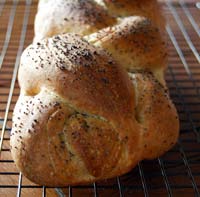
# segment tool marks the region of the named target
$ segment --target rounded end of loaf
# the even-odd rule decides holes
[[[142,140],[143,139],[142,145],[143,151],[142,155],[143,159],[153,159],[158,157],[162,155],[169,150],[176,144],[179,134],[179,121],[177,112],[175,107],[173,103],[172,103],[168,94],[168,91],[151,73],[142,71],[138,73],[129,73],[130,78],[135,87],[136,99],[135,107],[136,113],[136,118],[143,130]]]
[[[133,88],[125,71],[114,62],[110,56],[86,42],[78,36],[73,34],[67,34],[50,38],[29,46],[23,53],[19,70],[19,83],[21,87],[21,93],[18,101],[15,107],[13,119],[13,127],[11,133],[11,152],[17,166],[24,175],[31,180],[39,184],[50,186],[54,186],[73,185],[83,183],[87,183],[113,177],[127,172],[140,158],[140,150],[137,148],[140,143],[140,135],[137,134],[138,126],[133,119],[134,115],[134,95]]]

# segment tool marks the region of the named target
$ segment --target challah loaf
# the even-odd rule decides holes
[[[76,185],[114,177],[125,173],[132,169],[138,162],[144,159],[154,159],[167,151],[177,142],[179,127],[177,112],[168,95],[163,75],[166,67],[166,53],[165,44],[160,32],[160,25],[148,18],[137,16],[133,16],[117,19],[113,12],[109,11],[108,1],[100,1],[79,0],[73,1],[67,0],[41,1],[36,19],[36,35],[34,44],[30,45],[22,54],[18,77],[21,90],[19,99],[14,110],[13,123],[10,142],[12,156],[17,166],[22,173],[31,180],[41,185],[54,186]],[[51,37],[52,35],[65,32],[79,32],[80,35],[74,34],[64,34]],[[45,26],[38,27],[43,20]],[[45,5],[47,9],[43,12]],[[67,20],[63,23],[65,16]],[[118,1],[109,1],[113,3]]]
[[[22,55],[19,73],[19,83],[22,90],[14,111],[13,124],[11,136],[11,152],[18,168],[31,180],[39,184],[52,186],[85,183],[120,175],[130,170],[142,159],[150,159],[161,155],[175,144],[178,134],[178,121],[176,111],[165,90],[152,74],[142,71],[128,74],[109,56],[103,51],[90,44],[77,35],[67,34],[47,39],[29,46]]]

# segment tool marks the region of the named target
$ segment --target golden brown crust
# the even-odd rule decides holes
[[[11,136],[11,152],[17,166],[27,178],[39,184],[53,186],[73,185],[92,182],[124,174],[134,167],[140,160],[158,157],[169,149],[176,142],[178,135],[178,122],[176,110],[167,95],[164,88],[151,73],[135,72],[127,74],[120,65],[113,60],[105,51],[90,44],[77,35],[71,34],[66,34],[47,39],[29,46],[22,55],[18,78],[21,89],[21,94],[14,110],[13,125]],[[165,118],[166,113],[170,118]]]
[[[100,178],[113,176],[113,172],[116,171],[118,159],[125,151],[120,151],[126,148],[129,153],[129,151],[122,142],[125,137],[130,135],[130,139],[135,139],[135,146],[137,146],[139,139],[133,128],[134,124],[126,125],[130,120],[134,113],[134,101],[132,87],[126,73],[104,52],[97,49],[76,35],[65,35],[54,37],[36,44],[32,45],[26,49],[22,56],[19,72],[19,82],[21,89],[21,95],[15,109],[13,121],[14,121],[11,139],[12,153],[14,160],[21,171],[29,178],[37,183],[48,185],[62,185],[89,182]],[[64,151],[56,149],[63,144],[58,140],[61,134],[68,140],[64,140]],[[58,162],[64,158],[70,161],[69,149],[75,156],[69,164],[64,161]],[[82,128],[85,122],[90,128]],[[136,154],[131,154],[135,159],[139,156]],[[107,162],[102,163],[102,155]],[[109,156],[113,153],[112,160]],[[95,155],[96,155],[95,161],[92,161]],[[83,164],[79,165],[80,160]]]
[[[135,106],[136,116],[135,114],[137,120],[141,125],[144,131],[142,136],[144,149],[143,155],[143,159],[152,159],[157,157],[161,155],[172,147],[176,143],[178,136],[179,126],[179,122],[176,110],[168,95],[168,90],[164,87],[154,78],[152,74],[147,72],[141,71],[142,72],[129,73],[130,78],[133,83],[135,88],[136,100],[136,108]]]
[[[110,14],[116,17],[138,16],[140,16],[148,18],[156,24],[158,28],[162,29],[163,30],[165,26],[165,21],[163,16],[162,15],[160,6],[157,1],[158,0],[101,0],[104,4]]]
[[[179,124],[176,110],[169,97],[167,92],[163,75],[166,64],[166,48],[162,32],[164,28],[164,21],[159,11],[159,6],[155,0],[132,1],[128,0],[74,0],[40,0],[35,23],[35,44],[30,45],[23,53],[19,70],[18,78],[21,90],[19,99],[14,110],[13,125],[11,136],[11,152],[16,165],[26,177],[38,184],[50,186],[61,186],[88,183],[121,175],[129,171],[140,161],[144,159],[153,159],[163,154],[173,146],[178,138]],[[68,32],[80,33],[80,36],[73,34],[60,35],[45,39],[54,35]]]
[[[129,107],[129,102],[133,106],[134,99],[132,98],[130,85],[126,74],[122,68],[116,65],[112,58],[108,56],[105,52],[94,47],[77,35],[71,34],[65,34],[44,40],[28,47],[23,54],[21,60],[21,66],[19,70],[19,82],[21,87],[21,91],[26,95],[33,95],[38,93],[43,86],[53,91],[62,96],[62,98],[67,100],[77,106],[79,109],[84,110],[86,105],[92,113],[93,113],[105,116],[114,119],[118,119],[121,113],[125,113],[128,117],[131,110]],[[108,102],[107,97],[111,98]],[[35,77],[30,77],[34,74]],[[39,80],[35,80],[36,77]]]
[[[83,35],[87,35],[97,31],[103,28],[117,24],[117,18],[121,17],[122,18],[132,16],[140,16],[148,18],[150,20],[164,33],[165,27],[165,22],[164,18],[161,13],[160,5],[158,4],[156,0],[116,0],[112,1],[108,0],[44,0],[40,0],[35,20],[35,36],[34,40],[35,42],[41,39],[47,38],[58,34],[70,32],[71,33],[77,33]]]
[[[163,73],[166,66],[166,55],[167,53],[165,43],[166,43],[165,36],[165,21],[162,16],[160,6],[156,0],[99,0],[74,0],[76,1],[68,0],[46,0],[48,1],[39,0],[38,12],[35,21],[35,41],[55,35],[70,32],[77,33],[83,36],[84,35],[91,37],[90,33],[94,33],[92,40],[88,40],[95,45],[102,45],[103,48],[108,50],[113,55],[115,60],[122,61],[126,68],[147,68],[151,70],[159,81],[163,84],[165,84]]]
[[[128,17],[123,19],[118,25],[106,28],[99,31],[95,33],[85,37],[89,42],[96,46],[106,49],[119,64],[124,66],[127,71],[134,70],[148,70],[154,73],[158,80],[164,84],[163,72],[166,67],[166,59],[167,55],[165,39],[163,38],[161,33],[159,29],[148,19],[143,17],[135,16],[133,17]]]

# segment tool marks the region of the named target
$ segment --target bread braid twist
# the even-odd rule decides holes
[[[163,75],[166,64],[166,55],[160,28],[157,23],[143,17],[133,16],[119,19],[108,9],[107,4],[122,1],[101,1],[95,2],[78,0],[74,1],[66,0],[47,1],[41,0],[39,6],[38,14],[36,18],[36,27],[43,10],[46,14],[54,16],[54,20],[49,27],[46,22],[44,26],[48,33],[53,26],[53,34],[58,33],[56,24],[62,24],[57,20],[63,17],[56,7],[61,4],[69,17],[63,25],[70,32],[76,32],[80,29],[80,35],[69,33],[48,38],[51,34],[44,34],[43,30],[36,34],[35,42],[28,47],[22,54],[18,77],[21,90],[19,98],[14,110],[13,125],[11,136],[11,152],[16,165],[26,177],[39,184],[53,186],[75,185],[109,178],[123,174],[129,171],[140,161],[144,159],[152,159],[161,155],[167,151],[175,144],[178,137],[179,123],[176,110],[169,97]],[[44,10],[46,5],[52,5],[56,8]],[[109,22],[101,20],[103,16],[109,16]],[[75,28],[72,23],[81,25]],[[38,34],[44,40],[38,40]],[[97,13],[94,20],[92,13]],[[112,27],[107,27],[111,23]]]

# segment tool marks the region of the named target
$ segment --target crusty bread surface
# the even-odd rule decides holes
[[[12,156],[19,170],[28,178],[35,183],[48,186],[61,186],[83,184],[119,176],[129,171],[142,160],[156,158],[168,151],[176,143],[179,133],[179,122],[176,109],[170,98],[164,78],[164,73],[167,66],[167,53],[164,35],[164,22],[158,18],[162,14],[156,1],[138,1],[80,0],[41,0],[38,7],[38,11],[35,21],[35,36],[34,43],[27,47],[22,55],[18,75],[18,79],[21,91],[13,113],[13,124],[10,141]]]

